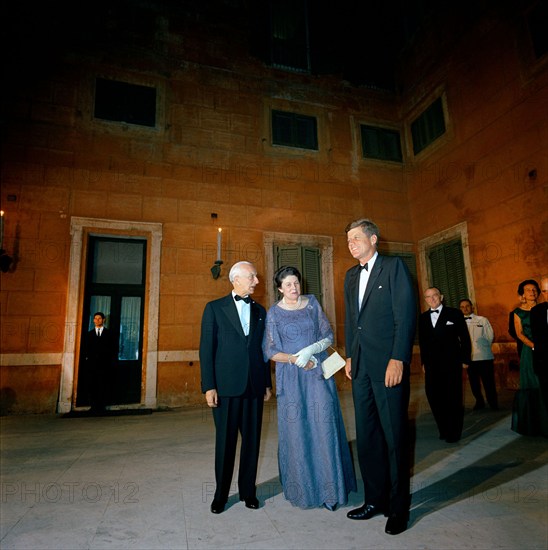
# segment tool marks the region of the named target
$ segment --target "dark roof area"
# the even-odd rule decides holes
[[[289,0],[136,0],[65,2],[31,2],[23,0],[17,2],[4,2],[1,11],[3,31],[3,70],[20,74],[41,69],[69,51],[84,55],[93,51],[107,52],[121,45],[128,46],[138,42],[141,49],[152,46],[158,34],[158,15],[163,16],[171,32],[201,29],[205,34],[218,33],[238,37],[240,43],[247,43],[248,54],[269,63],[271,3],[282,2],[291,9],[305,5],[307,10],[310,65],[311,74],[334,74],[354,84],[389,89],[394,87],[394,77],[401,51],[433,9],[439,10],[453,2],[425,0]]]

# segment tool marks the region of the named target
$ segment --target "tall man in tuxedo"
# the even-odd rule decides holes
[[[89,383],[91,412],[100,414],[105,411],[106,406],[108,402],[108,393],[112,380],[112,370],[117,354],[118,348],[118,344],[117,340],[110,330],[104,326],[105,316],[103,312],[96,312],[93,317],[94,327],[85,335],[84,344],[84,357]]]
[[[449,443],[456,443],[461,437],[464,417],[462,369],[471,363],[471,342],[466,322],[460,310],[442,305],[443,296],[438,288],[430,287],[424,293],[424,299],[430,307],[419,317],[419,340],[421,359],[425,375],[425,392],[439,431],[439,437]]]
[[[212,408],[216,432],[215,462],[216,489],[210,512],[218,514],[223,512],[228,498],[235,461],[238,431],[241,435],[241,443],[238,479],[239,496],[247,508],[256,509],[260,506],[256,494],[256,483],[262,422],[263,405],[271,396],[271,379],[269,362],[263,359],[262,342],[265,328],[266,312],[262,306],[251,299],[258,281],[256,269],[252,263],[242,261],[235,264],[229,272],[229,279],[233,286],[231,294],[207,304],[202,317],[200,347],[201,384],[208,406]]]
[[[345,306],[346,376],[351,379],[355,411],[358,459],[364,484],[364,505],[347,513],[347,517],[354,520],[366,520],[383,513],[388,518],[385,533],[396,535],[406,530],[409,512],[408,413],[410,384],[409,372],[416,321],[416,303],[412,282],[408,271],[401,258],[378,255],[379,228],[369,219],[360,219],[350,223],[345,229],[350,253],[359,263],[347,271],[344,284]]]
[[[543,402],[548,411],[548,276],[543,276],[540,281],[540,287],[543,300],[531,309],[530,318],[532,337],[534,343],[533,354],[533,362],[534,370],[538,378]]]

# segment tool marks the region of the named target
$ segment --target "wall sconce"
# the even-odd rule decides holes
[[[214,279],[218,279],[220,275],[221,271],[221,265],[224,263],[221,259],[222,237],[222,228],[218,228],[217,241],[217,258],[214,264],[211,268],[211,272]]]
[[[9,271],[10,268],[13,263],[13,258],[7,254],[3,247],[4,227],[4,211],[0,211],[0,270],[5,273]]]

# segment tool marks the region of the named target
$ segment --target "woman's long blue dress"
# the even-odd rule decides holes
[[[511,429],[519,434],[532,436],[541,435],[548,436],[548,415],[542,400],[539,382],[533,366],[533,353],[530,347],[523,345],[520,357],[520,386],[514,398]],[[516,307],[514,313],[520,317],[523,332],[527,338],[532,339],[530,316],[530,311],[526,311]]]
[[[320,363],[329,356],[326,351],[315,356],[318,361],[318,367],[307,371],[293,364],[276,362],[276,388],[278,427],[278,459],[281,485],[286,499],[299,508],[310,508],[325,505],[345,505],[348,500],[348,493],[356,490],[356,480],[334,378],[324,379]],[[305,347],[324,338],[334,339],[329,322],[314,295],[307,295],[308,303],[303,309],[285,310],[275,304],[268,312],[263,350],[266,360],[279,352],[293,354]]]

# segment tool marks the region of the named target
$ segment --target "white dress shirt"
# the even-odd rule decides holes
[[[250,305],[243,300],[235,300],[236,293],[232,291],[233,298],[238,311],[239,316],[243,331],[246,336],[250,335],[249,334],[250,322]]]
[[[433,327],[435,327],[442,309],[444,305],[440,303],[437,307],[438,308],[431,309],[432,313],[430,314],[431,316],[431,320]]]
[[[358,298],[359,297],[358,309],[361,309],[361,307],[367,284],[372,270],[375,262],[379,252],[375,252],[373,256],[367,263],[367,269],[361,269],[360,273],[359,288]]]

